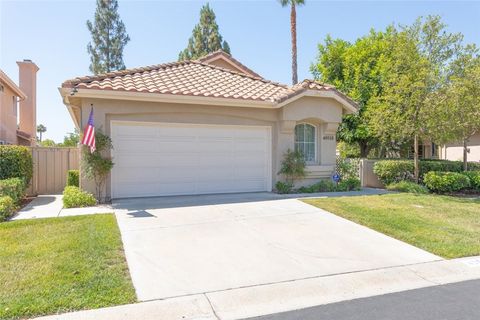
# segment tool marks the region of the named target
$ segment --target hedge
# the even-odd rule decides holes
[[[6,220],[13,215],[16,209],[16,206],[12,198],[8,196],[2,196],[4,197],[0,197],[0,221],[4,221]]]
[[[74,186],[79,187],[79,170],[68,170],[67,173],[67,186]]]
[[[65,208],[85,207],[89,206],[93,206],[96,204],[96,200],[93,195],[84,191],[77,187],[73,186],[68,186],[64,189],[63,196],[63,204]]]
[[[8,196],[13,200],[15,204],[19,204],[20,200],[22,200],[24,195],[25,188],[25,184],[23,179],[19,178],[12,178],[8,179],[0,180],[0,196]]]
[[[407,181],[414,181],[414,164],[413,160],[380,160],[375,163],[373,171],[376,174],[380,181],[386,185],[406,180]],[[437,160],[429,160],[420,160],[420,181],[422,181],[425,174],[432,171],[445,172],[463,172],[463,162],[459,161]],[[480,170],[480,163],[470,162],[467,167],[471,171],[476,171]]]
[[[33,164],[32,155],[30,149],[26,147],[22,146],[18,146],[2,145],[0,148],[0,180],[12,178],[23,178],[26,187],[28,185],[32,177],[33,173]]]
[[[470,180],[468,176],[464,174],[456,172],[439,172],[431,171],[426,174],[424,178],[424,183],[426,187],[432,191],[441,193],[454,192],[469,189],[471,185]]]
[[[471,188],[477,191],[480,191],[480,171],[469,171],[462,174],[466,175],[470,180]]]

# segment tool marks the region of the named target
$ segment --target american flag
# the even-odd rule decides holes
[[[93,106],[92,108],[89,117],[88,123],[86,127],[85,128],[83,138],[81,142],[81,144],[85,145],[90,147],[90,151],[92,154],[95,150],[95,130],[93,118]]]

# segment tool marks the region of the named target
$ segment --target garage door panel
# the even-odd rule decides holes
[[[125,137],[128,138],[143,138],[141,137],[149,138],[158,136],[159,128],[155,126],[150,126],[146,125],[148,126],[122,126],[116,127],[120,129],[116,132],[116,136],[121,139]]]
[[[112,197],[129,197],[194,194],[260,191],[271,190],[271,145],[270,128],[264,127],[221,126],[153,123],[146,125],[139,123],[118,123],[112,122],[113,153],[115,165],[112,174]]]
[[[143,152],[149,153],[158,151],[155,140],[151,139],[144,139],[140,140],[132,139],[121,139],[114,148],[117,154],[122,153],[145,153]]]
[[[132,153],[125,153],[115,154],[113,158],[113,162],[115,163],[114,167],[125,169],[143,167],[154,168],[158,166],[158,161],[156,157],[156,153],[152,152],[150,153],[144,153],[140,154]],[[141,166],[139,166],[139,162],[141,159]]]

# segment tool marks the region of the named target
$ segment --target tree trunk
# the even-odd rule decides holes
[[[363,158],[367,158],[369,153],[369,147],[367,142],[359,142],[360,152],[360,157]]]
[[[463,142],[463,170],[466,171],[468,170],[468,159],[467,161],[468,155],[468,150],[467,139],[464,139]]]
[[[414,136],[414,178],[416,183],[420,182],[419,181],[419,164],[418,143],[418,136],[416,133]]]
[[[292,84],[294,85],[298,83],[297,68],[297,44],[296,37],[297,39],[296,30],[296,10],[295,5],[292,1],[291,8],[291,30],[292,52]]]

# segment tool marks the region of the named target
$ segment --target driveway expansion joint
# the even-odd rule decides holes
[[[212,303],[207,294],[205,293],[203,294],[206,299],[208,302],[210,306],[212,312],[216,319],[221,320],[221,319],[216,312],[215,308],[214,308]]]

